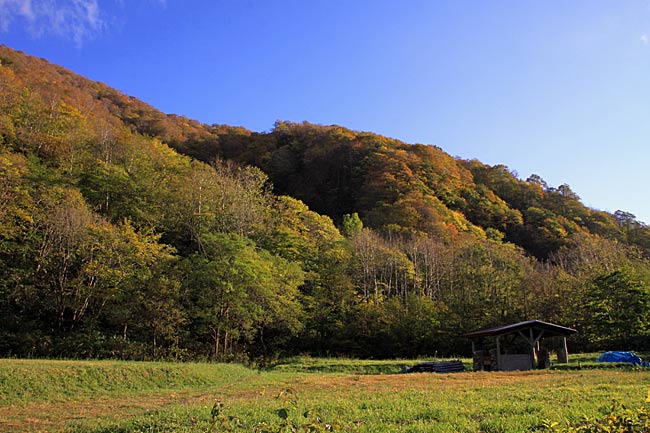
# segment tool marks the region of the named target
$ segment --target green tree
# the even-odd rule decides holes
[[[302,327],[301,318],[302,312],[298,299],[298,286],[303,283],[304,276],[299,266],[257,248],[250,240],[236,235],[216,234],[204,234],[205,255],[193,254],[183,261],[183,267],[187,306],[190,316],[190,326],[195,338],[206,338],[212,342],[210,351],[213,357],[221,359],[243,354],[246,345],[258,338],[262,346],[274,343],[266,337],[280,337],[295,333]]]
[[[596,276],[585,289],[582,300],[579,324],[580,336],[592,350],[613,350],[621,347],[642,348],[648,347],[648,332],[650,328],[650,291],[645,280],[640,278],[636,272],[628,268]]]
[[[344,215],[342,225],[342,234],[348,238],[353,236],[360,232],[363,228],[363,224],[357,212],[352,212],[354,213]]]
[[[180,298],[180,284],[174,271],[177,259],[172,248],[159,242],[161,236],[150,230],[136,231],[129,221],[125,220],[117,226],[120,258],[119,267],[124,272],[124,276],[114,294],[107,304],[109,308],[102,314],[102,320],[107,326],[106,332],[111,332],[120,342],[115,345],[120,357],[134,357],[141,358],[144,354],[131,351],[132,343],[144,343],[152,349],[146,352],[146,358],[155,359],[161,356],[160,349],[165,346],[178,346],[181,326],[185,321],[185,312],[181,309]]]
[[[287,196],[280,196],[274,202],[270,226],[260,244],[272,253],[292,262],[299,263],[305,273],[305,281],[300,288],[301,294],[300,299],[306,314],[304,331],[291,345],[297,349],[313,350],[319,353],[336,350],[344,334],[343,330],[351,307],[354,302],[355,294],[350,276],[349,267],[351,260],[351,254],[348,244],[338,231],[329,217],[320,215],[312,211],[302,202]]]

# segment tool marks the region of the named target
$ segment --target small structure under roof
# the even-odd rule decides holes
[[[568,353],[566,341],[566,337],[577,332],[576,330],[566,327],[537,320],[531,320],[513,324],[480,330],[463,335],[472,340],[472,348],[475,371],[488,370],[510,371],[515,370],[528,370],[538,368],[547,368],[550,364],[550,350],[554,343],[557,353],[559,363],[568,363]],[[494,337],[497,346],[486,350],[486,339],[490,337]],[[550,339],[549,344],[541,345],[541,340]],[[551,337],[561,337],[561,343],[558,348],[558,338]]]

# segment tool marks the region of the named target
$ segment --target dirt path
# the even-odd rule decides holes
[[[160,393],[126,397],[101,397],[92,400],[45,403],[34,403],[23,406],[4,407],[0,409],[0,431],[7,432],[32,431],[45,432],[54,432],[61,431],[67,423],[81,420],[122,418],[136,415],[148,411],[172,405],[188,404],[205,400],[208,401],[213,394],[204,393],[200,394],[164,392]]]

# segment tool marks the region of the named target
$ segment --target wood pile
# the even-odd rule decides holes
[[[465,370],[463,363],[459,360],[453,360],[455,361],[432,362],[424,362],[411,367],[407,367],[405,370],[406,373],[421,372],[431,372],[440,373],[461,372]]]

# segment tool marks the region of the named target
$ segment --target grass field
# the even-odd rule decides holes
[[[336,431],[375,432],[511,432],[544,431],[545,420],[573,423],[585,416],[596,417],[606,413],[613,399],[630,407],[642,407],[650,388],[650,371],[628,368],[593,369],[593,355],[574,358],[573,369],[526,372],[393,374],[415,361],[371,361],[295,358],[277,364],[267,371],[259,371],[232,364],[149,363],[107,361],[68,361],[0,360],[0,431],[95,432],[152,432],[291,431],[291,427],[304,431],[327,431],[328,425]]]

